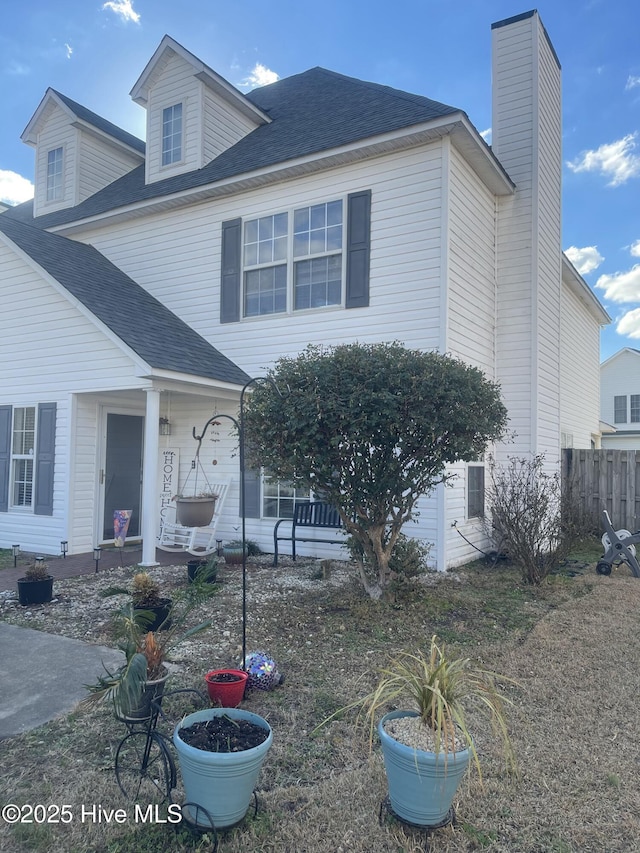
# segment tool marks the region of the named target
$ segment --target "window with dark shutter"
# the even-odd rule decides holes
[[[241,219],[233,219],[222,223],[221,271],[220,323],[238,322],[240,318],[241,264]]]
[[[53,515],[54,475],[55,447],[56,417],[56,403],[43,403],[38,406],[37,446],[36,455],[34,506],[34,513],[40,515]]]
[[[12,408],[10,405],[0,406],[0,512],[8,512],[9,490],[10,471],[11,463],[11,442]]]
[[[371,190],[355,193],[348,195],[346,297],[345,308],[365,307],[369,305],[370,230],[371,196]]]

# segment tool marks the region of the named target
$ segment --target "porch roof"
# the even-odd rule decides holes
[[[188,374],[242,386],[249,378],[246,373],[93,247],[40,229],[0,214],[0,231],[13,244],[63,287],[152,368]]]

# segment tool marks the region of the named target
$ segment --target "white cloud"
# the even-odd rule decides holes
[[[636,241],[630,246],[630,254],[635,257],[640,257],[640,239]]]
[[[489,128],[485,130],[480,132],[480,136],[484,139],[483,140],[489,144],[491,144],[492,138],[492,128]]]
[[[73,53],[73,48],[67,43],[65,43],[64,47],[65,47],[67,58],[70,59]]]
[[[625,135],[622,139],[610,143],[601,145],[598,149],[587,151],[573,161],[566,162],[568,166],[573,172],[594,171],[608,178],[610,186],[618,186],[633,177],[640,176],[640,156],[633,153],[636,147],[636,133]]]
[[[139,24],[140,16],[133,8],[133,0],[109,0],[103,4],[102,8],[111,10],[125,22],[132,21]]]
[[[617,324],[616,329],[617,333],[636,339],[640,338],[640,307],[624,314]]]
[[[243,81],[242,86],[252,88],[259,87],[273,83],[280,79],[279,75],[275,72],[269,69],[260,63],[257,63],[249,74],[247,78]]]
[[[598,252],[597,247],[593,246],[584,247],[580,248],[572,246],[565,250],[565,254],[579,273],[583,275],[587,274],[598,268],[605,258]]]
[[[605,291],[605,298],[617,303],[632,302],[640,302],[640,264],[636,264],[629,271],[607,275],[603,275],[596,281],[596,287]]]
[[[11,205],[19,204],[32,198],[34,194],[34,187],[31,182],[17,173],[7,170],[0,170],[0,202]]]
[[[634,88],[640,86],[640,76],[629,75],[625,86],[625,90],[629,90]]]

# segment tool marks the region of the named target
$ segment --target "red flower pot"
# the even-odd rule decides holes
[[[222,669],[209,671],[205,676],[208,693],[211,700],[223,707],[234,708],[242,701],[248,676],[245,671],[234,669]]]

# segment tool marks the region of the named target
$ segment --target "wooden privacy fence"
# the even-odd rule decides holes
[[[640,531],[640,451],[604,449],[599,450],[567,449],[562,452],[562,482],[563,496],[570,501],[593,527],[595,531],[602,531],[601,513],[605,508],[609,513],[614,529],[626,529],[632,532]]]

